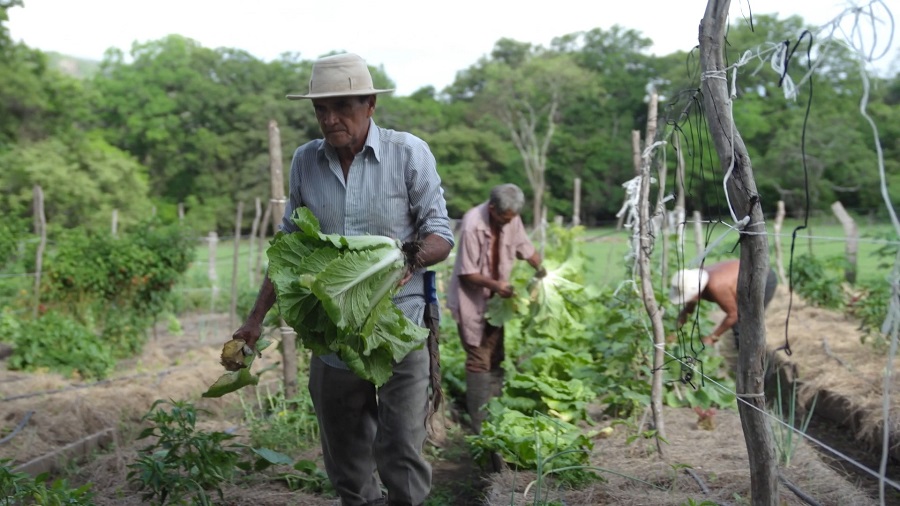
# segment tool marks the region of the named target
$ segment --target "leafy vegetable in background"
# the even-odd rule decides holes
[[[564,481],[574,482],[585,481],[588,475],[596,476],[586,470],[577,467],[590,465],[590,453],[593,448],[592,438],[594,433],[585,433],[575,425],[539,414],[527,415],[519,411],[504,407],[502,401],[493,400],[488,406],[490,416],[483,426],[481,434],[466,437],[473,450],[473,457],[477,460],[482,460],[492,453],[498,453],[507,462],[520,469],[537,469],[539,461],[544,471],[573,467],[556,475]]]
[[[279,307],[283,318],[297,333],[306,347],[318,355],[337,353],[353,372],[379,386],[385,383],[392,373],[393,363],[401,360],[411,351],[420,347],[427,337],[428,330],[410,321],[390,299],[407,269],[407,254],[399,241],[383,236],[345,236],[321,233],[319,222],[308,208],[296,209],[292,219],[300,230],[291,234],[277,233],[268,250],[269,276],[275,287]]]

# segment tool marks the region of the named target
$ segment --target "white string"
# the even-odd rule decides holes
[[[834,448],[815,438],[801,431],[777,417],[747,401],[743,398],[750,397],[761,397],[765,394],[739,394],[723,385],[696,368],[693,364],[685,362],[668,351],[665,351],[665,354],[680,364],[688,368],[702,377],[706,381],[714,385],[723,391],[735,396],[737,401],[742,403],[756,410],[772,420],[814,443],[823,449],[828,451],[874,477],[881,479],[878,473]],[[900,491],[900,484],[887,478],[882,481]]]

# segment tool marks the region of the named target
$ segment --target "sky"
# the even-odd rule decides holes
[[[428,84],[439,90],[452,83],[458,71],[467,68],[489,53],[500,37],[547,46],[554,37],[595,28],[609,29],[615,24],[638,31],[655,42],[649,53],[663,55],[679,50],[688,51],[697,44],[697,29],[707,1],[701,0],[552,0],[548,2],[496,0],[454,0],[437,3],[426,0],[394,0],[390,2],[279,0],[24,0],[24,6],[10,9],[8,28],[13,39],[38,49],[99,61],[110,46],[120,48],[127,54],[133,42],[155,41],[173,33],[188,37],[209,48],[225,47],[241,49],[267,62],[286,52],[299,53],[301,58],[310,60],[332,51],[349,51],[361,55],[370,65],[381,66],[396,83],[398,95],[407,95]],[[869,5],[873,0],[731,0],[731,20],[758,14],[799,15],[815,26],[828,25],[849,7]],[[900,23],[900,0],[874,0],[875,14],[880,21],[876,39],[867,35],[864,40],[867,50],[875,46],[877,54],[887,49],[889,53],[869,67],[878,72],[900,71],[900,29],[887,48],[890,32],[888,9]],[[308,83],[298,83],[297,91],[305,91]],[[842,26],[848,30],[852,21],[846,17]]]

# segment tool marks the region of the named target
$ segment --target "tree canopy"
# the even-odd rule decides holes
[[[63,226],[106,226],[110,209],[118,209],[125,223],[138,221],[153,208],[171,217],[177,204],[185,203],[190,221],[198,230],[231,231],[236,200],[266,199],[269,191],[268,121],[278,121],[286,167],[296,146],[321,136],[309,103],[285,101],[284,94],[305,89],[313,62],[291,53],[267,63],[238,48],[209,48],[179,35],[133,45],[129,53],[108,50],[96,73],[81,80],[57,72],[43,52],[9,40],[6,10],[22,6],[21,0],[0,0],[0,188],[4,189],[0,212],[27,217],[32,185],[44,185],[49,213]],[[688,160],[687,207],[715,214],[722,213],[720,176],[699,109],[699,80],[695,55],[683,52],[650,56],[651,38],[636,31],[618,26],[559,35],[547,48],[503,37],[488,54],[459,72],[454,82],[443,90],[426,87],[409,96],[380,96],[375,118],[379,125],[412,132],[427,141],[435,154],[452,217],[460,217],[468,208],[487,199],[490,187],[503,181],[520,184],[533,204],[523,211],[525,220],[534,220],[544,205],[550,214],[571,217],[573,179],[582,178],[581,223],[594,224],[612,221],[624,198],[623,183],[634,176],[630,131],[645,129],[648,91],[653,88],[661,95],[659,139],[680,135]],[[883,211],[872,132],[858,112],[862,89],[859,64],[848,49],[836,45],[818,54],[810,91],[805,52],[795,51],[785,76],[770,70],[762,55],[744,62],[747,49],[772,50],[805,28],[803,19],[755,15],[753,29],[743,20],[735,21],[729,32],[728,61],[740,63],[733,112],[752,157],[765,212],[774,212],[775,200],[784,200],[791,211],[826,209],[835,199],[862,214]],[[870,77],[869,112],[879,125],[889,181],[900,183],[900,148],[893,140],[900,136],[900,81],[896,75],[889,78]],[[392,87],[388,69],[371,67],[377,87]],[[785,97],[785,77],[796,85],[797,97]]]

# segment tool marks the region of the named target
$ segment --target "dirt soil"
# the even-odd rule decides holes
[[[199,396],[223,371],[217,360],[221,345],[229,336],[227,315],[196,315],[182,318],[183,333],[174,335],[160,328],[140,357],[121,365],[111,380],[95,385],[49,373],[25,373],[0,369],[0,437],[9,435],[30,412],[34,412],[25,426],[0,447],[0,459],[10,459],[18,466],[106,428],[114,428],[114,444],[76,463],[61,458],[55,468],[73,483],[92,482],[97,505],[134,505],[142,503],[124,479],[143,442],[132,440],[141,419],[156,399],[185,399],[211,412],[197,424],[208,430],[229,430],[245,438],[241,409],[234,398],[204,399]],[[723,411],[716,415],[714,431],[699,429],[696,415],[688,409],[667,409],[665,413],[668,441],[666,462],[659,461],[647,440],[626,443],[627,430],[619,425],[609,439],[595,439],[594,464],[618,474],[604,473],[606,481],[578,491],[557,490],[547,481],[548,499],[569,505],[618,504],[683,504],[690,500],[742,505],[751,496],[746,450],[737,413]],[[534,475],[509,471],[488,475],[472,463],[464,439],[466,431],[454,420],[454,411],[447,411],[441,426],[447,431],[426,449],[434,468],[434,487],[430,505],[534,504],[533,485],[527,497],[522,494]],[[785,477],[822,504],[876,504],[872,478],[845,468],[849,467],[801,442]],[[827,335],[832,355],[845,345],[850,349],[861,347],[858,329],[843,316],[799,304],[795,297],[791,327],[795,378],[807,379],[804,388],[813,389],[812,370],[841,370],[841,365],[827,354],[817,359],[799,343],[813,342]],[[293,492],[264,473],[226,488],[226,506],[333,505],[336,499]],[[770,344],[780,346],[786,314],[784,294],[779,294],[766,316]],[[857,437],[867,431],[843,428],[826,418],[823,425],[866,454]],[[861,367],[866,360],[882,368],[885,354],[873,349],[874,359],[847,358],[857,376]],[[783,505],[803,504],[791,491],[781,486]],[[258,361],[254,368],[279,362],[274,350]],[[303,457],[321,461],[317,450]],[[840,393],[840,380],[827,388]],[[729,354],[724,342],[719,351]],[[685,470],[689,465],[696,479]]]

